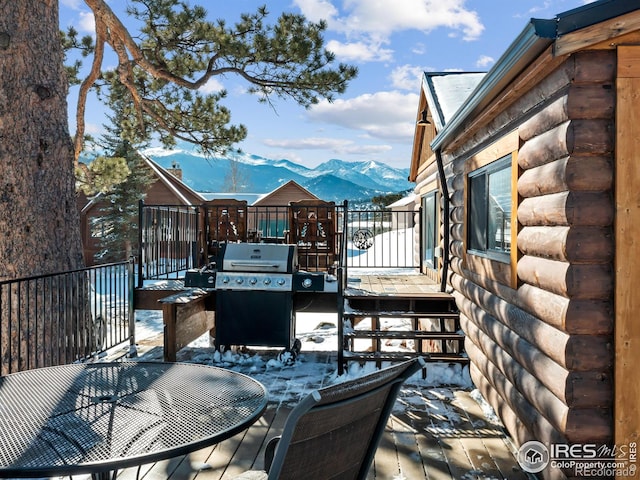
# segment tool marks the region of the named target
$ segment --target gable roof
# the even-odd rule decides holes
[[[185,205],[191,205],[200,203],[205,200],[202,195],[191,188],[175,176],[162,167],[150,158],[142,153],[138,152],[144,162],[152,171],[155,177],[167,187],[176,197],[179,202]]]
[[[254,193],[223,192],[201,193],[200,195],[207,200],[218,199],[230,199],[246,201],[249,206],[271,206],[278,205],[278,202],[272,203],[271,200],[285,194],[285,196],[292,197],[285,192],[298,192],[303,199],[320,199],[293,180],[288,181],[269,192],[264,194]]]
[[[252,204],[257,206],[260,205],[269,205],[269,201],[280,194],[287,190],[292,191],[298,191],[302,198],[307,199],[312,199],[317,200],[319,198],[313,194],[293,180],[289,180],[289,181],[281,185],[270,192],[263,195],[257,200]]]
[[[225,192],[202,192],[201,195],[205,200],[224,199],[246,201],[247,205],[251,205],[259,199],[264,194],[254,193]]]
[[[166,186],[176,198],[176,202],[186,205],[198,204],[205,200],[203,196],[192,189],[175,176],[145,155],[138,151],[138,153],[143,162],[152,172],[155,178]],[[78,196],[78,201],[84,205],[81,208],[81,213],[85,214],[96,205],[104,198],[104,194],[100,192],[95,195],[88,197],[83,194]]]

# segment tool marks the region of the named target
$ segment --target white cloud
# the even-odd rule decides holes
[[[344,155],[349,154],[354,155],[369,155],[387,152],[393,148],[389,145],[360,144],[352,140],[344,140],[332,138],[320,137],[310,137],[312,138],[290,139],[279,140],[271,139],[267,139],[263,141],[266,146],[285,149],[286,151],[295,150],[328,150],[338,155]],[[287,154],[289,159],[292,156]]]
[[[495,63],[495,59],[493,57],[485,55],[481,55],[479,59],[476,62],[476,66],[480,68],[486,68],[490,66]]]
[[[528,10],[528,14],[530,15],[534,15],[542,11],[548,11],[552,4],[553,3],[549,0],[545,0],[541,5],[536,5],[532,7]]]
[[[407,142],[412,140],[414,131],[414,122],[418,100],[418,93],[406,94],[395,91],[389,92],[379,92],[372,94],[366,94],[350,99],[339,99],[332,103],[323,101],[312,107],[308,114],[309,118],[314,121],[327,123],[332,125],[363,132],[370,137],[396,142]]]
[[[294,4],[298,6],[309,21],[316,22],[321,20],[325,20],[332,23],[334,19],[339,13],[330,0],[294,0]]]
[[[310,137],[306,138],[286,139],[281,140],[269,139],[265,139],[263,142],[266,146],[300,150],[300,149],[306,149],[313,150],[328,149],[335,150],[345,148],[354,142],[350,140],[343,140],[331,138],[315,137]]]
[[[398,89],[415,92],[420,90],[423,73],[428,70],[422,67],[410,65],[404,65],[394,69],[390,75],[391,81],[393,86]]]
[[[94,16],[92,12],[80,12],[79,14],[80,20],[79,18],[78,30],[82,32],[95,33],[95,20]]]
[[[102,125],[98,125],[94,123],[87,122],[86,124],[85,122],[85,133],[88,134],[95,135],[102,134],[104,133],[104,129]]]
[[[358,42],[344,43],[334,40],[330,40],[327,44],[327,49],[335,54],[337,58],[343,61],[359,61],[363,62],[378,61],[388,61],[392,59],[393,50],[382,48],[380,44],[369,42]]]
[[[427,50],[427,48],[425,44],[421,42],[418,42],[413,45],[411,49],[411,52],[416,55],[422,55],[426,54]]]
[[[438,0],[397,0],[393,2],[381,0],[344,0],[342,4],[344,11],[338,12],[336,8],[337,0],[330,3],[326,0],[295,0],[295,4],[300,8],[304,15],[313,20],[326,19],[330,29],[342,32],[347,36],[364,35],[376,40],[387,39],[394,32],[405,30],[417,30],[427,33],[434,29],[443,27],[462,32],[464,40],[476,40],[484,29],[476,12],[465,8],[465,0],[449,0],[445,2]]]
[[[218,79],[214,78],[210,78],[207,83],[198,89],[201,93],[208,94],[218,92],[224,89],[223,85]]]
[[[466,40],[476,40],[485,29],[476,12],[465,8],[465,0],[397,0],[393,2],[382,0],[294,0],[294,3],[309,20],[316,21],[323,20],[327,22],[329,32],[344,35],[344,39],[332,39],[327,42],[327,48],[335,53],[337,58],[343,61],[358,61],[362,62],[389,61],[393,59],[394,50],[384,47],[389,44],[392,35],[400,32],[413,30],[427,34],[438,28],[446,28],[452,30],[451,34],[457,37],[461,36]],[[424,44],[417,44],[415,48],[424,51]]]

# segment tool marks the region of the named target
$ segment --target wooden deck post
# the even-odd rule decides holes
[[[640,296],[636,290],[640,265],[638,246],[640,235],[640,198],[638,194],[640,177],[640,46],[619,46],[618,52],[617,97],[616,119],[617,131],[616,146],[615,235],[616,243],[615,266],[615,407],[615,445],[626,445],[640,440],[640,403],[640,386],[637,381],[637,367],[640,363]]]

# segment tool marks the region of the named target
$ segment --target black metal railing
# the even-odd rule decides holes
[[[140,201],[139,212],[139,254],[138,273],[139,287],[145,279],[169,279],[180,278],[186,270],[200,266],[200,259],[201,253],[199,233],[201,229],[200,220],[200,210],[198,206],[171,205],[159,205],[149,206]]]
[[[126,262],[116,263],[60,273],[4,281],[0,282],[0,375],[36,368],[69,363],[88,359],[128,340],[134,347],[133,294],[133,260]]]
[[[212,238],[210,211],[212,207],[205,204],[188,206],[162,205],[147,205],[140,203],[140,220],[139,287],[145,280],[182,279],[186,270],[205,266],[211,261],[212,244],[226,239]],[[346,201],[340,205],[335,205],[335,216],[334,241],[330,242],[336,250],[331,256],[337,264],[355,268],[419,268],[419,257],[416,253],[420,243],[414,219],[420,212],[412,210],[350,210]],[[237,215],[229,215],[229,228],[236,228],[238,233],[233,240],[262,243],[291,243],[291,205],[271,206],[247,206]],[[228,212],[234,212],[240,207],[230,202]],[[242,225],[232,225],[236,217],[246,223]],[[219,203],[214,207],[224,213],[224,205]]]

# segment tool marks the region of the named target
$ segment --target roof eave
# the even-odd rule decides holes
[[[433,106],[431,113],[435,126],[437,132],[444,128],[444,116],[440,108],[436,98],[433,95],[434,89],[432,80],[430,76],[425,73],[422,79],[422,89],[425,95],[427,101],[427,105]]]
[[[486,106],[514,78],[532,61],[542,53],[556,39],[556,20],[531,19],[525,28],[476,87],[467,100],[439,132],[431,143],[431,147],[434,152],[442,148],[458,133],[466,119]]]

